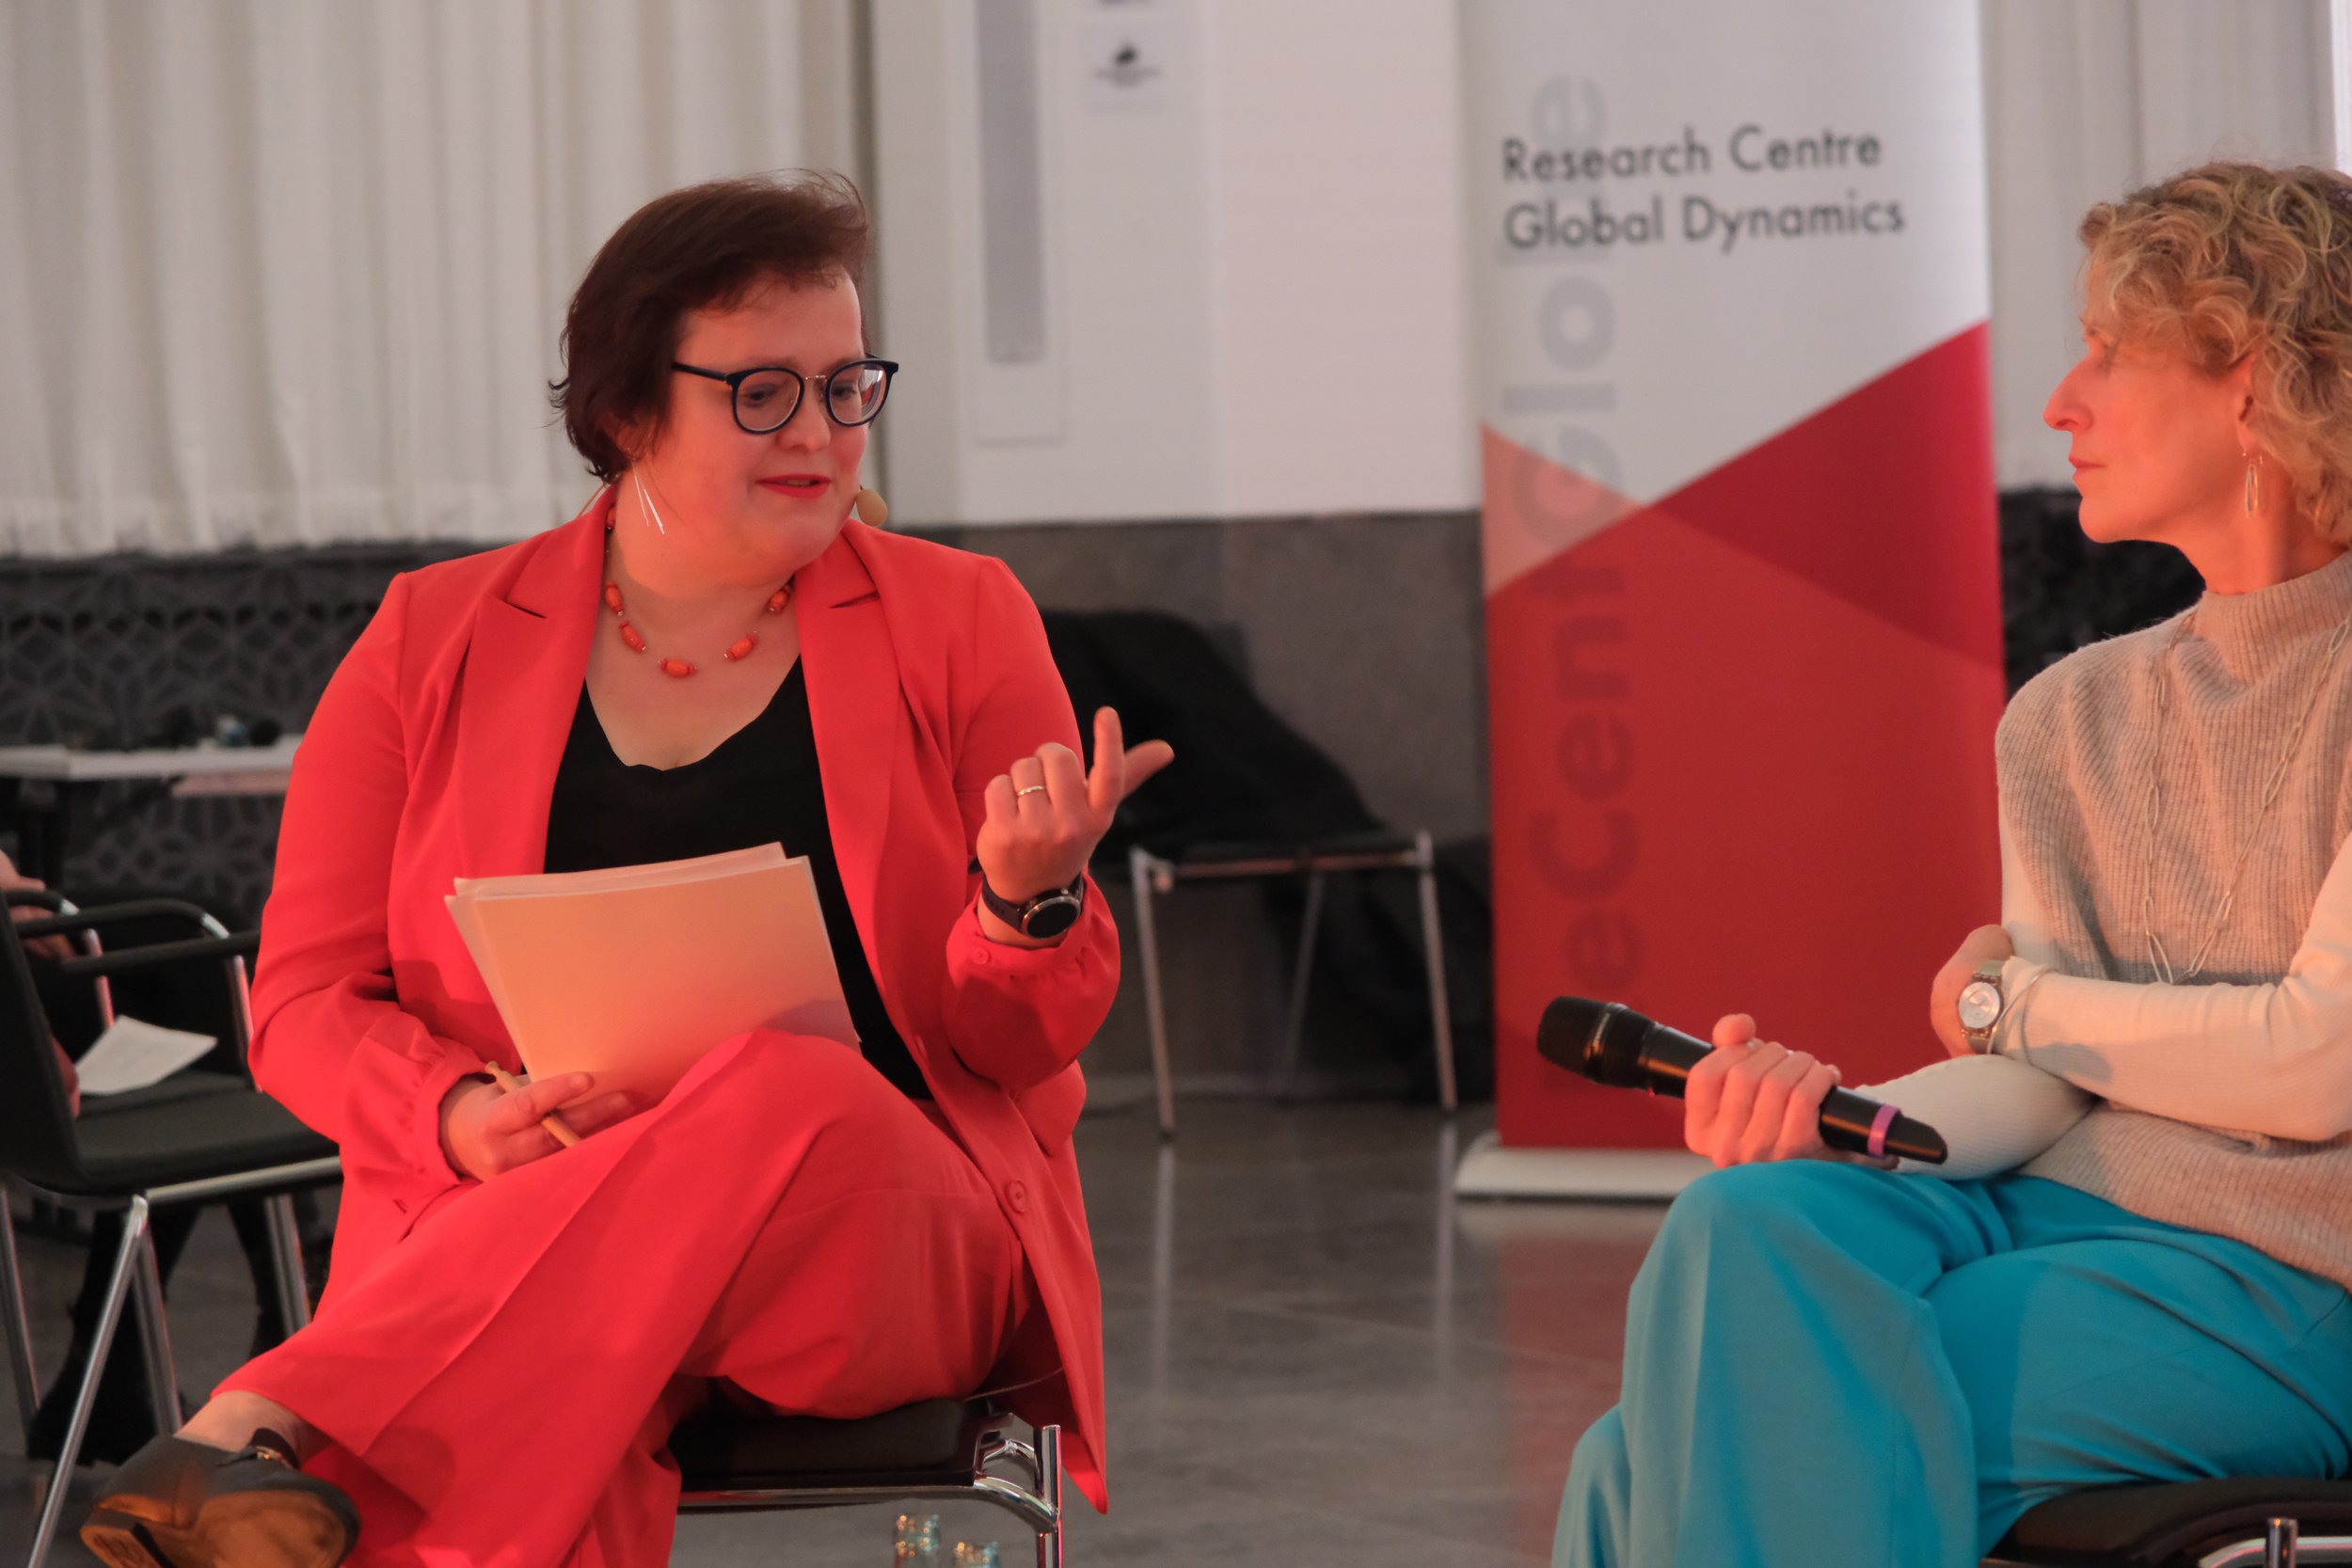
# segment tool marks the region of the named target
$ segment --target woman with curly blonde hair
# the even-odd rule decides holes
[[[2004,867],[2002,922],[1972,933],[1931,987],[1931,1019],[1951,1053],[2006,1057],[2070,1085],[2071,1110],[2031,1138],[1995,1122],[1961,1129],[1972,1173],[1955,1180],[1824,1155],[1814,1128],[1835,1069],[1726,1017],[1689,1088],[1686,1139],[1720,1165],[1675,1203],[1631,1291],[1621,1402],[1583,1436],[1568,1479],[1554,1561],[1574,1564],[1972,1566],[2038,1500],[2097,1485],[2263,1474],[2337,1475],[2352,1461],[2352,181],[2332,170],[2212,164],[2092,210],[2086,219],[2085,354],[2050,397],[2044,419],[2068,436],[2088,535],[2169,544],[2199,568],[2207,592],[2181,616],[2076,652],[2017,693],[1996,739]]]

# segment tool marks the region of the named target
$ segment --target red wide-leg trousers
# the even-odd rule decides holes
[[[446,1197],[363,1278],[336,1290],[313,1323],[224,1383],[287,1406],[334,1445],[305,1466],[347,1489],[363,1519],[355,1564],[376,1568],[651,1568],[669,1560],[678,1481],[661,1452],[672,1425],[723,1377],[780,1409],[846,1418],[978,1388],[1031,1307],[1032,1289],[1017,1240],[986,1180],[948,1132],[850,1051],[831,1041],[761,1031],[720,1046],[657,1107],[545,1159]]]

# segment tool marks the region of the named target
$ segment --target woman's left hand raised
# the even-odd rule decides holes
[[[1019,903],[1077,880],[1125,798],[1174,759],[1169,744],[1155,739],[1126,750],[1118,714],[1104,706],[1094,717],[1094,765],[1089,774],[1068,746],[1049,742],[991,781],[984,793],[986,816],[977,834],[976,852],[988,885],[1003,899]],[[981,909],[982,927],[996,940],[1030,944],[1034,942]]]

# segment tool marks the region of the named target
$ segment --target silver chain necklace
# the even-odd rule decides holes
[[[2329,641],[2310,696],[2295,724],[2263,794],[2256,818],[2242,843],[2227,887],[2186,970],[2175,974],[2165,944],[2155,930],[2153,875],[2161,810],[2161,768],[2165,754],[2165,732],[2169,705],[2164,667],[2194,625],[2194,609],[2181,622],[2160,656],[2155,687],[2155,712],[2150,762],[2141,909],[2148,960],[2163,984],[2185,984],[2201,972],[2215,943],[2230,919],[2242,876],[2264,832],[2311,718],[2325,692],[2337,657],[2352,629],[2352,615],[2340,622]]]

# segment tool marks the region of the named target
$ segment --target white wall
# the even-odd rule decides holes
[[[889,350],[910,367],[893,395],[892,505],[911,524],[1464,509],[1474,501],[1473,444],[1467,391],[1459,110],[1454,6],[1435,0],[878,0],[874,40],[881,303]],[[1044,253],[1050,309],[1042,357],[1026,363],[991,362],[985,346],[977,27],[1008,25],[1006,5],[1032,4],[1044,182]],[[1137,51],[1128,86],[1104,72],[1122,44]]]
[[[1226,510],[1238,513],[1397,512],[1462,508],[1476,503],[1476,453],[1470,425],[1469,315],[1459,41],[1455,5],[1435,0],[1220,0],[1206,7],[1211,98],[1207,135],[1217,406]]]

